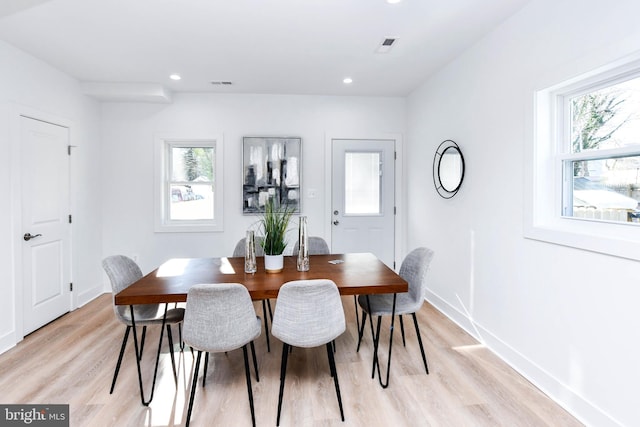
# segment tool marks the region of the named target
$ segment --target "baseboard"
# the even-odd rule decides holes
[[[16,337],[15,330],[14,330],[0,337],[0,354],[1,354],[16,346],[17,342]]]
[[[475,322],[467,315],[431,291],[427,291],[426,300],[442,313],[472,336],[484,344],[495,354],[549,397],[583,423],[588,426],[603,426],[620,427],[624,425],[615,419],[539,366],[495,335],[489,330]]]
[[[93,287],[78,294],[76,300],[76,308],[79,308],[90,302],[104,293],[105,293],[104,287],[102,285],[98,285]]]

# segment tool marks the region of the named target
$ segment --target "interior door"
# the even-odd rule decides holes
[[[372,252],[388,266],[394,269],[395,227],[395,140],[368,140],[334,139],[332,145],[332,253],[365,252]]]
[[[20,236],[22,247],[23,307],[23,335],[29,333],[69,311],[71,306],[70,275],[69,177],[69,158],[68,154],[69,136],[68,128],[21,116],[21,128],[22,236]]]

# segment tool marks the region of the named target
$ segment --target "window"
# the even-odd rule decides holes
[[[562,216],[602,221],[627,222],[638,222],[640,218],[638,207],[640,194],[640,76],[634,74],[611,80],[606,80],[597,86],[560,96],[563,103],[560,132],[562,139],[559,156],[563,171],[563,203]]]
[[[606,66],[573,79],[536,92],[532,145],[528,153],[530,161],[525,181],[529,196],[525,203],[525,237],[636,259],[640,259],[640,87],[640,61],[636,58]]]
[[[192,140],[157,138],[156,147],[158,171],[156,179],[158,199],[156,221],[156,231],[222,231],[222,186],[221,182],[222,172],[221,152],[222,144],[218,139]]]
[[[377,152],[345,152],[345,215],[381,215],[381,153]]]

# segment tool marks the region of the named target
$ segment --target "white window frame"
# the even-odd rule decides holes
[[[223,140],[221,135],[189,138],[164,135],[156,135],[154,144],[155,182],[155,232],[223,232],[223,174]],[[168,189],[170,182],[169,170],[170,164],[169,149],[174,146],[211,147],[214,151],[214,220],[173,220],[169,219],[170,199]]]
[[[563,186],[567,186],[563,169],[565,161],[571,159],[589,159],[621,156],[640,155],[640,145],[611,149],[574,153],[570,153],[570,144],[566,144],[568,126],[565,121],[569,116],[566,99],[577,94],[584,93],[628,79],[631,75],[640,75],[640,54],[618,61],[544,89],[535,91],[534,95],[532,133],[525,157],[525,177],[524,236],[527,238],[636,260],[640,260],[640,227],[636,224],[619,222],[597,221],[580,218],[563,216]]]

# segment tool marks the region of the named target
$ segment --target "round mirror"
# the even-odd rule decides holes
[[[460,187],[464,177],[465,167],[464,159],[459,147],[454,141],[450,140],[443,141],[436,151],[433,167],[433,176],[436,189],[440,196],[444,198],[451,198],[456,194]]]

